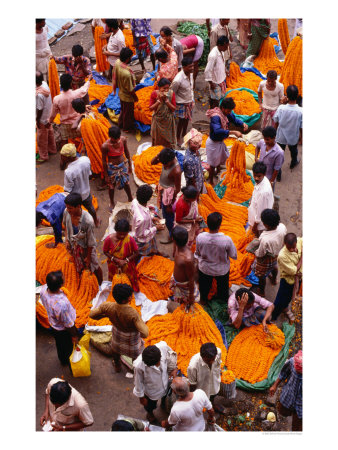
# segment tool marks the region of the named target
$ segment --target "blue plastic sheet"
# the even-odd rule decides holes
[[[155,74],[158,69],[158,65],[156,65],[154,71],[148,72],[146,73],[150,75],[149,76],[145,78],[145,80],[141,83],[137,84],[135,88],[135,92],[144,87],[146,87],[154,85],[155,81],[155,79],[153,79],[155,76]]]
[[[223,325],[221,321],[217,319],[216,318],[215,323],[216,325],[221,334],[223,342],[223,343],[228,351],[228,344],[227,342],[225,330]]]
[[[93,70],[92,71],[93,78],[97,84],[102,85],[110,85],[110,84],[104,76],[99,74],[97,71]]]
[[[182,172],[184,171],[183,166],[184,161],[185,157],[184,155],[177,151],[175,151],[176,157],[178,161]]]
[[[107,109],[107,108],[111,109],[116,113],[114,114],[119,114],[121,110],[121,106],[120,99],[118,95],[119,90],[120,89],[116,88],[116,94],[112,93],[108,96],[106,100],[101,106],[98,111],[103,114]]]
[[[247,279],[251,284],[255,285],[258,285],[259,283],[258,277],[255,274],[253,269],[250,274],[244,278]]]
[[[245,71],[249,71],[254,73],[258,76],[264,80],[266,80],[266,77],[263,76],[259,70],[253,67],[251,68],[246,68],[240,67],[240,70],[243,74]]]
[[[140,130],[143,133],[145,133],[149,131],[151,127],[149,126],[151,125],[146,125],[140,122],[135,120],[135,124],[136,128]]]
[[[278,37],[278,33],[276,32],[270,34],[270,37],[275,39],[279,42],[278,43],[280,42]],[[281,46],[279,45],[274,45],[274,47],[276,55],[278,54],[281,49]]]

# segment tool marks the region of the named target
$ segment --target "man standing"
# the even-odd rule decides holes
[[[73,124],[81,115],[75,111],[72,106],[72,100],[79,98],[83,98],[88,91],[92,75],[89,76],[89,80],[81,87],[75,90],[71,90],[72,80],[72,76],[67,73],[60,76],[60,84],[62,91],[60,94],[55,96],[53,100],[53,104],[51,114],[49,118],[49,123],[52,124],[57,114],[60,113],[60,123],[61,145],[62,146],[68,143],[68,139],[73,139],[79,136],[77,129],[73,127]]]
[[[121,355],[129,356],[133,361],[140,355],[144,348],[144,343],[142,338],[148,337],[149,333],[148,327],[143,321],[139,313],[128,304],[132,301],[133,289],[128,284],[118,284],[114,286],[112,294],[116,302],[104,302],[97,308],[92,309],[89,314],[89,317],[96,320],[106,317],[108,317],[113,326],[112,331],[112,338],[113,360],[116,372],[121,372]]]
[[[182,69],[175,77],[171,85],[171,89],[174,91],[176,100],[176,108],[175,115],[178,119],[177,130],[177,141],[178,145],[182,145],[182,140],[186,133],[189,120],[192,120],[192,113],[194,105],[193,76],[194,67],[192,58],[188,56],[182,58]]]
[[[184,228],[180,226],[175,226],[172,233],[174,244],[174,250],[173,252],[175,265],[174,266],[174,270],[170,285],[173,292],[175,302],[191,305],[195,302],[198,302],[200,297],[198,288],[195,282],[196,274],[196,268],[193,253],[187,245],[188,241],[188,231]]]
[[[211,288],[214,277],[217,282],[217,298],[222,300],[227,303],[229,295],[229,278],[230,262],[229,258],[237,259],[237,250],[230,237],[219,231],[222,221],[222,215],[217,212],[213,212],[207,218],[207,224],[210,232],[204,232],[198,235],[196,241],[196,247],[195,256],[198,260],[199,278],[199,284],[201,299],[200,304],[207,304],[208,300],[208,296]]]
[[[110,65],[109,74],[111,78],[113,68],[116,62],[120,55],[122,48],[126,47],[125,42],[125,38],[123,33],[119,27],[117,19],[106,19],[106,24],[109,29],[111,33],[107,45],[102,48],[102,53],[107,56],[107,59]]]
[[[90,426],[94,423],[93,417],[88,404],[84,397],[66,381],[58,378],[52,378],[48,384],[45,394],[45,409],[40,421],[41,426],[47,424],[48,419],[52,425],[52,431],[78,431]]]
[[[151,165],[162,163],[162,170],[159,182],[159,189],[160,201],[163,217],[165,220],[169,235],[168,241],[159,241],[163,244],[168,244],[172,242],[172,237],[171,235],[174,224],[175,214],[172,207],[181,188],[181,176],[182,172],[179,164],[176,158],[176,154],[174,150],[169,148],[164,148],[151,160]]]
[[[121,106],[121,111],[119,117],[118,125],[124,132],[128,132],[134,129],[134,102],[139,101],[135,92],[136,80],[132,70],[127,66],[131,61],[132,55],[132,51],[127,47],[121,49],[119,60],[118,58],[113,69],[113,81],[112,79],[113,92],[116,93],[116,88],[120,89],[118,95],[119,95]]]
[[[211,109],[219,106],[219,102],[221,98],[225,95],[226,89],[226,85],[225,81],[227,73],[226,66],[225,52],[227,51],[229,45],[229,41],[226,36],[222,35],[217,40],[217,45],[213,48],[209,54],[208,58],[208,62],[205,71],[205,79],[209,84],[209,100]]]
[[[280,169],[281,169],[284,161],[284,152],[281,148],[276,142],[276,130],[273,126],[268,126],[262,130],[263,138],[257,143],[255,151],[255,162],[261,161],[267,166],[266,176],[270,182],[272,187],[274,188],[276,178]]]
[[[45,19],[36,19],[36,70],[42,73],[44,81],[48,81],[48,70],[49,60],[52,53],[48,41],[48,28],[46,25]]]
[[[72,89],[76,90],[85,85],[85,78],[92,75],[92,71],[91,66],[89,58],[83,56],[83,47],[80,45],[74,45],[72,48],[72,55],[68,55],[57,57],[52,56],[57,64],[63,64],[65,67],[65,72],[72,76]],[[83,97],[86,104],[89,104],[89,99],[88,92],[86,92]]]
[[[165,40],[168,45],[173,48],[177,55],[178,69],[179,72],[182,68],[183,51],[183,47],[179,40],[178,40],[171,35],[173,35],[173,31],[167,26],[163,26],[160,31],[160,33],[161,37]]]
[[[48,119],[49,119],[52,107],[52,101],[49,87],[45,81],[43,81],[43,73],[36,71],[36,116],[37,138],[37,142],[39,153],[39,157],[38,162],[42,163],[49,160],[49,154],[56,154],[57,152],[53,129]]]
[[[154,47],[151,38],[152,30],[150,25],[151,19],[131,19],[131,27],[134,40],[134,45],[136,48],[137,55],[141,66],[143,71],[145,71],[144,60],[150,53],[151,62],[153,66],[153,70],[155,70],[155,62]]]
[[[248,210],[248,222],[254,234],[258,237],[262,232],[265,228],[261,220],[261,214],[264,209],[272,209],[274,201],[274,198],[272,189],[271,184],[267,177],[265,176],[267,169],[266,165],[262,162],[259,161],[254,163],[252,170],[253,170],[253,176],[256,184],[255,184],[250,204]]]
[[[40,295],[41,301],[47,312],[48,318],[56,344],[57,352],[59,361],[63,365],[69,364],[69,358],[73,350],[73,344],[78,344],[78,334],[77,329],[75,326],[76,312],[67,297],[61,289],[61,288],[64,283],[64,278],[61,271],[54,272],[50,272],[46,278],[47,287],[46,285],[41,288]]]
[[[197,190],[199,194],[203,193],[204,187],[204,180],[203,169],[200,155],[199,150],[201,146],[202,140],[202,134],[192,127],[187,135],[184,136],[184,145],[187,146],[183,167],[186,184],[194,186]]]
[[[166,394],[168,389],[169,377],[175,378],[177,371],[177,354],[167,345],[165,341],[160,341],[158,344],[147,346],[133,363],[134,369],[134,380],[135,386],[133,392],[135,396],[139,397],[140,402],[144,407],[147,412],[147,419],[150,423],[154,423],[156,419],[153,413],[157,406],[157,401],[161,398],[161,406],[163,409]]]
[[[210,34],[210,50],[211,50],[217,45],[217,41],[219,37],[224,36],[226,36],[229,42],[233,42],[233,39],[228,26],[230,19],[219,19],[219,23],[215,24],[212,28]],[[225,62],[229,59],[233,58],[230,45],[229,46],[229,47],[226,51],[225,58]]]
[[[64,175],[64,191],[71,193],[79,193],[82,199],[82,203],[93,218],[96,227],[100,227],[101,221],[97,216],[92,201],[92,196],[90,192],[89,176],[92,174],[89,158],[85,156],[77,157],[76,152],[76,148],[74,144],[67,144],[60,150],[61,159],[60,166],[62,170],[66,168]]]

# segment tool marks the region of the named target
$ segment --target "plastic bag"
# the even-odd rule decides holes
[[[72,373],[74,377],[82,377],[91,375],[90,364],[91,353],[89,351],[89,346],[90,334],[86,334],[79,342],[74,348],[72,353],[70,357],[70,362]]]

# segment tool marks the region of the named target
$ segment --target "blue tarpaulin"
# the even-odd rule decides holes
[[[253,67],[251,68],[246,68],[240,67],[240,71],[243,73],[247,71],[253,72],[254,73],[264,80],[266,80],[266,77],[263,76],[259,70]]]
[[[92,71],[93,78],[97,84],[102,85],[110,85],[110,84],[104,76],[99,74],[97,71],[93,70]]]
[[[279,42],[278,43],[280,42],[278,37],[278,33],[276,32],[270,34],[270,37],[275,39]],[[281,49],[281,46],[279,45],[274,45],[274,47],[276,55],[278,54]]]

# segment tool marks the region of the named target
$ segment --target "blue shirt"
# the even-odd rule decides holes
[[[65,209],[65,195],[61,193],[57,193],[45,201],[40,203],[36,208],[36,212],[41,212],[53,228],[55,236],[55,242],[62,242],[62,221],[63,213]]]
[[[259,160],[263,162],[267,166],[267,170],[265,175],[270,181],[275,170],[279,171],[282,167],[284,160],[284,152],[281,148],[277,143],[267,152],[266,149],[266,145],[264,139],[261,139],[257,144],[256,148],[260,149]]]
[[[222,141],[228,137],[229,135],[229,130],[224,129],[221,124],[221,120],[219,116],[213,116],[215,117],[211,117],[210,124],[210,138],[214,141]],[[243,127],[243,122],[235,117],[234,113],[232,111],[227,117],[229,121],[230,122],[239,127]]]
[[[294,358],[290,358],[290,359],[286,361],[278,378],[283,381],[287,379],[287,381],[282,390],[280,397],[280,402],[284,407],[295,411],[298,417],[298,418],[302,418],[302,374],[296,372],[294,365]]]
[[[186,151],[183,166],[184,173],[186,180],[187,185],[191,184],[193,178],[195,181],[197,189],[200,194],[202,191],[204,181],[203,170],[199,153],[196,154],[196,152],[190,150],[189,146]]]
[[[299,131],[302,126],[302,108],[295,104],[288,104],[284,105],[280,105],[277,110],[273,118],[274,122],[279,123],[277,130],[276,140],[279,144],[292,145],[297,145],[299,138]]]

